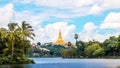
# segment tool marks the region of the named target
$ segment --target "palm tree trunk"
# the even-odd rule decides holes
[[[12,40],[12,61],[14,57],[14,40]]]

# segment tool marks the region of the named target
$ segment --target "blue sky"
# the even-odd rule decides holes
[[[92,40],[94,39],[98,41],[103,41],[111,36],[116,36],[120,35],[120,12],[120,0],[79,0],[0,0],[0,27],[6,27],[9,22],[16,22],[20,24],[21,24],[22,21],[25,21],[33,26],[34,31],[36,35],[35,40],[31,42],[38,42],[38,41],[43,43],[48,42],[55,42],[57,39],[59,29],[61,29],[63,38],[67,42],[69,41],[74,42],[74,35],[75,33],[79,34],[79,40],[86,41]]]

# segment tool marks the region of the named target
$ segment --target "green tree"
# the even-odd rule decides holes
[[[12,60],[14,57],[14,45],[16,36],[18,35],[17,30],[17,23],[9,23],[8,26],[8,31],[7,36],[9,39],[10,42],[11,40],[12,52]]]
[[[117,56],[117,55],[119,48],[118,40],[115,36],[111,36],[108,40],[107,38],[103,43],[103,46],[105,50],[106,54],[106,56]]]
[[[86,55],[84,55],[85,46],[86,46],[84,42],[82,41],[78,41],[76,45],[77,46],[76,50],[76,54],[78,57],[82,57]]]
[[[26,38],[34,39],[32,38],[36,35],[33,33],[32,25],[31,27],[30,24],[29,24],[24,21],[23,20],[21,27],[19,27],[20,35],[21,39],[24,45],[26,43],[24,41],[28,39]],[[24,55],[25,48],[24,50],[24,48],[27,46],[23,46],[23,55]]]
[[[102,56],[104,54],[104,50],[100,45],[99,43],[92,43],[94,44],[90,45],[89,46],[85,48],[85,52],[86,56],[91,57],[95,57]]]
[[[0,64],[8,64],[9,62],[9,64],[24,63],[35,63],[31,60],[29,60],[27,56],[24,56],[23,58],[22,51],[23,51],[22,46],[24,46],[24,50],[25,52],[29,51],[31,47],[30,46],[30,41],[26,39],[24,39],[24,43],[23,44],[23,39],[21,39],[20,29],[17,23],[9,23],[8,25],[8,29],[2,28],[0,28]]]

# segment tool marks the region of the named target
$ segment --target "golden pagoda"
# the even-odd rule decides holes
[[[59,30],[59,35],[57,41],[56,40],[55,45],[60,45],[67,46],[62,37],[61,30]]]

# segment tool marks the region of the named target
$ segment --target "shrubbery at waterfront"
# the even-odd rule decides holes
[[[6,57],[4,58],[0,58],[0,64],[30,64],[35,62],[27,57],[22,58],[20,57],[17,58],[12,60],[11,57]]]

